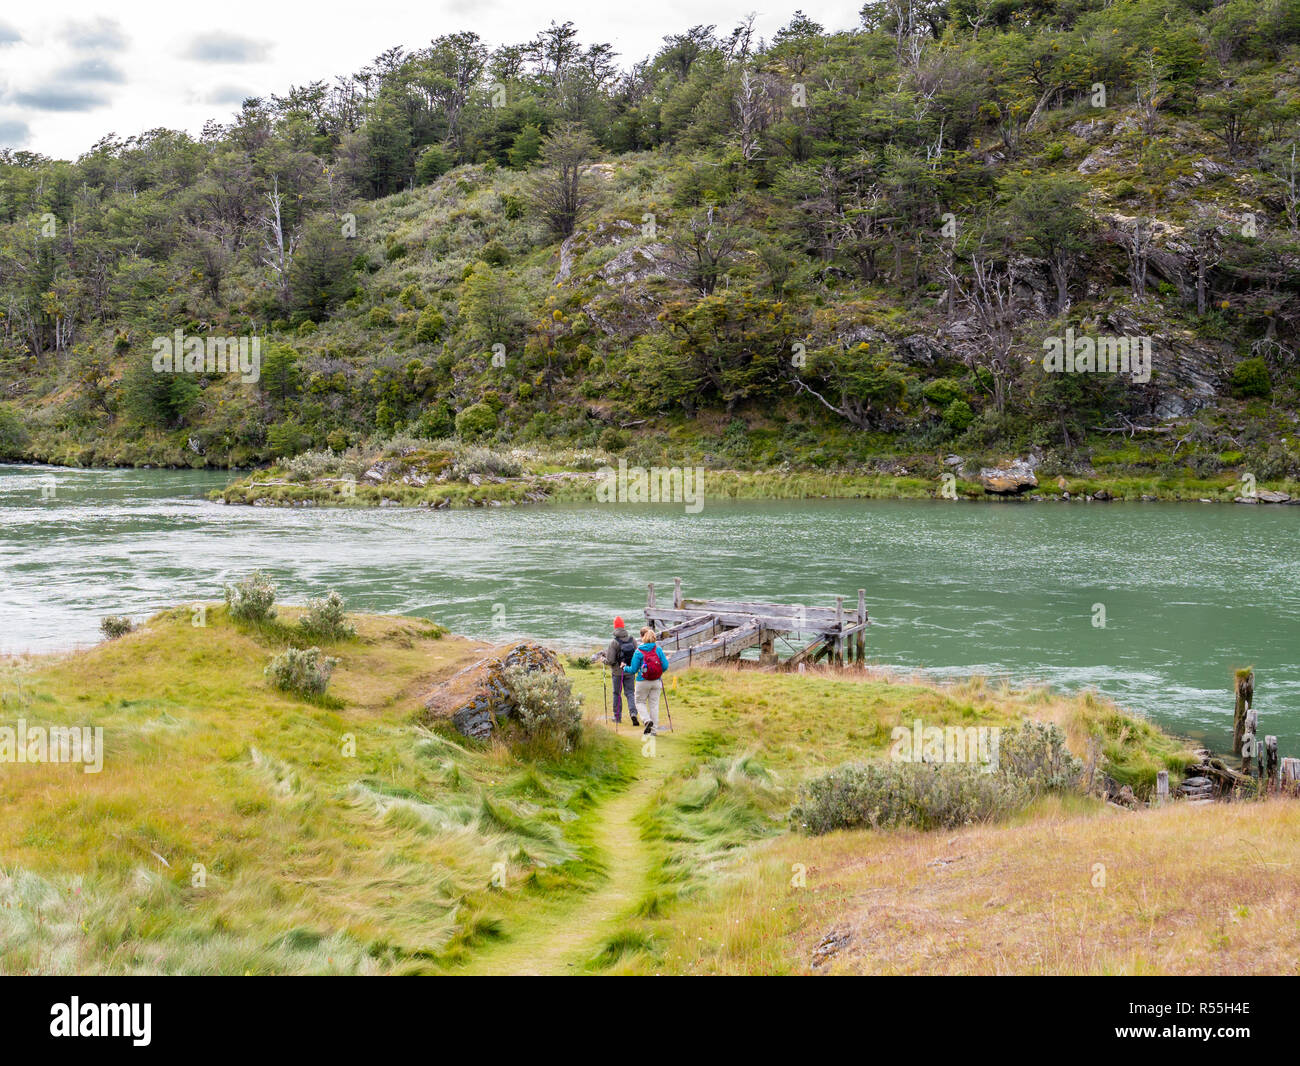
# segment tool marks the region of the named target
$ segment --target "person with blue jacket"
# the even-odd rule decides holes
[[[667,670],[669,665],[667,655],[655,639],[655,631],[650,627],[643,627],[640,632],[641,642],[637,648],[627,669],[635,677],[634,696],[636,708],[645,722],[644,735],[654,735],[658,730],[658,710],[663,687],[662,676]]]

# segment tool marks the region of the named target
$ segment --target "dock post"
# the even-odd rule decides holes
[[[1287,757],[1280,760],[1280,788],[1283,793],[1294,795],[1300,790],[1300,758]]]
[[[1254,673],[1250,668],[1237,671],[1235,675],[1235,700],[1233,754],[1240,755],[1244,736],[1246,731],[1246,714],[1253,700]]]
[[[682,588],[682,580],[679,576],[674,579],[674,598],[673,603],[674,609],[681,610],[683,605]]]
[[[777,664],[777,657],[774,646],[775,634],[774,630],[764,629],[761,633],[759,663],[764,666]]]
[[[865,600],[865,589],[858,589],[858,606],[857,623],[860,628],[856,636],[856,661],[859,666],[865,666],[865,627],[867,616]]]
[[[655,608],[655,590],[654,583],[650,582],[647,586],[647,613]]]
[[[1156,794],[1156,806],[1163,806],[1167,804],[1169,799],[1169,774],[1167,770],[1160,770],[1157,775]]]
[[[844,596],[836,596],[836,625],[837,629],[835,659],[838,665],[842,668],[845,664],[845,639],[843,635],[844,621]]]
[[[1266,763],[1265,776],[1268,791],[1276,791],[1278,783],[1278,743],[1276,735],[1267,735],[1265,739],[1265,759]]]

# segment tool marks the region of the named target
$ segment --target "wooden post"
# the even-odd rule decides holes
[[[843,635],[844,621],[844,596],[836,596],[836,624],[837,630],[835,654],[835,660],[840,667],[845,666],[845,643]]]
[[[863,667],[865,659],[865,630],[860,628],[856,636],[855,658],[858,665]],[[865,589],[858,589],[858,611],[857,624],[861,627],[865,626],[867,619],[865,600]]]
[[[764,666],[777,664],[777,657],[774,646],[775,631],[764,629],[761,635],[759,663]]]
[[[1242,738],[1241,749],[1241,773],[1250,776],[1253,772],[1252,764],[1256,756],[1257,741],[1254,732],[1247,731]]]
[[[683,605],[682,590],[682,580],[679,576],[674,579],[674,598],[673,603],[674,609],[681,610]]]
[[[1300,758],[1287,757],[1282,759],[1280,765],[1280,788],[1283,793],[1294,795],[1300,792]]]
[[[1269,734],[1265,739],[1265,777],[1269,791],[1276,791],[1278,783],[1278,746],[1277,737]]]
[[[655,591],[654,582],[649,582],[647,588],[648,588],[647,599],[647,613],[655,608]]]
[[[1167,770],[1160,770],[1157,775],[1156,792],[1156,806],[1163,806],[1167,804],[1169,799],[1169,774]]]
[[[1235,672],[1235,701],[1233,755],[1240,755],[1246,728],[1246,714],[1253,700],[1254,673],[1250,667]]]

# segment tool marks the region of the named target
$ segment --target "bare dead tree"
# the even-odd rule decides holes
[[[968,312],[981,342],[968,348],[964,360],[973,371],[986,370],[991,381],[983,386],[991,394],[998,414],[1004,413],[1015,368],[1013,353],[1014,331],[1020,314],[1015,292],[1015,273],[1010,265],[999,267],[990,259],[977,254],[972,257],[970,278],[961,277],[951,262],[944,267],[951,289]],[[982,377],[976,372],[977,381]]]
[[[739,136],[741,153],[746,162],[756,158],[761,148],[761,135],[771,123],[774,112],[773,94],[767,80],[747,68],[742,70],[738,89],[733,98],[734,123]]]
[[[1129,263],[1129,276],[1134,297],[1145,297],[1150,255],[1154,243],[1152,227],[1148,221],[1141,218],[1134,219],[1132,228],[1121,226],[1114,231],[1114,238],[1125,250]]]
[[[272,191],[267,194],[268,211],[260,221],[267,231],[264,241],[265,254],[262,260],[272,271],[275,276],[281,299],[287,302],[289,289],[289,276],[299,237],[296,233],[286,234],[283,216],[283,198],[278,186],[278,177],[274,177]]]

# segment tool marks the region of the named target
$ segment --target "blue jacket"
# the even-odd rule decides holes
[[[634,654],[631,662],[626,669],[636,675],[636,681],[644,680],[640,674],[645,663],[645,653],[652,649],[657,651],[664,666],[664,673],[668,671],[668,656],[656,642],[642,643]]]

